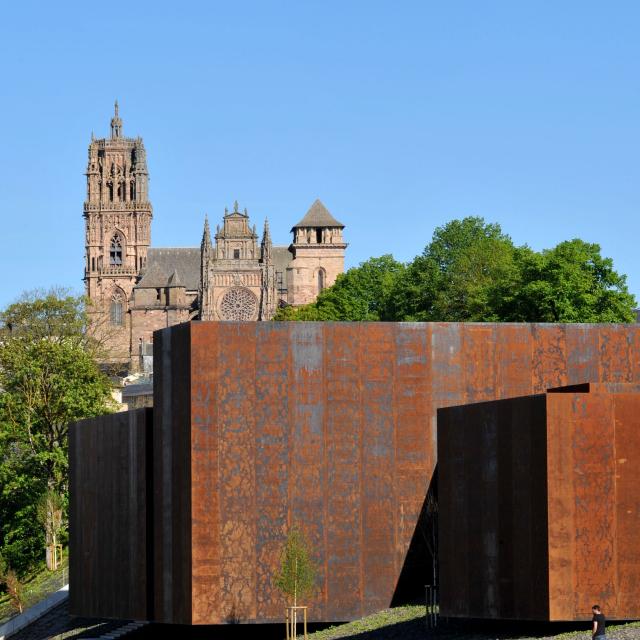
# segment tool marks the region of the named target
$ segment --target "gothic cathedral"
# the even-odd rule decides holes
[[[84,279],[94,329],[104,336],[113,361],[127,364],[135,371],[149,351],[154,330],[195,319],[229,321],[271,320],[279,306],[308,304],[343,271],[346,246],[343,237],[344,225],[335,219],[318,199],[300,221],[292,227],[293,241],[289,246],[273,245],[267,219],[260,240],[246,210],[240,211],[236,201],[232,211],[227,210],[212,239],[209,223],[205,216],[203,239],[199,248],[150,248],[152,209],[148,194],[148,173],[143,139],[125,137],[116,101],[110,138],[90,140],[87,172],[87,198],[84,205],[86,258]]]

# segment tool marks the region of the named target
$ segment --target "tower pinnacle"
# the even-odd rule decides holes
[[[111,120],[111,138],[118,138],[122,137],[122,121],[119,115],[119,106],[116,98],[114,106],[114,116]]]
[[[203,250],[211,248],[211,240],[209,223],[207,214],[205,214],[205,218],[203,236],[201,246]]]

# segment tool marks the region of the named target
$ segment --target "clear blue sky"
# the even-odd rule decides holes
[[[406,261],[423,250],[436,226],[472,214],[500,224],[515,241],[540,249],[577,236],[600,245],[619,271],[627,274],[631,292],[640,295],[640,37],[640,3],[628,1],[469,2],[274,1],[257,2],[6,2],[0,25],[0,214],[2,234],[0,308],[26,290],[58,284],[82,291],[84,170],[90,134],[107,135],[114,99],[118,97],[125,135],[144,137],[148,155],[154,216],[151,239],[154,246],[196,246],[200,241],[205,211],[214,225],[236,198],[260,227],[268,215],[275,243],[288,243],[290,228],[318,196],[346,227],[349,266],[386,252]]]

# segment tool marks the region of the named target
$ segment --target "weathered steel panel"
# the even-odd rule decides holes
[[[361,334],[362,353],[361,360],[362,410],[365,427],[362,438],[362,519],[362,570],[365,577],[364,581],[363,608],[367,611],[382,609],[394,588],[399,569],[394,551],[397,543],[396,519],[395,470],[394,396],[395,342],[392,326],[374,324]]]
[[[532,393],[544,393],[548,387],[559,387],[574,382],[582,382],[582,380],[569,380],[567,368],[566,335],[568,325],[548,324],[531,324],[533,343],[532,365],[533,383]]]
[[[255,417],[256,411],[255,382],[255,369],[256,337],[255,327],[244,323],[234,323],[226,327],[224,338],[217,352],[217,363],[219,375],[216,391],[217,418],[219,434],[218,447],[218,478],[212,477],[210,481],[216,483],[220,497],[220,529],[219,546],[222,580],[220,596],[223,621],[231,621],[237,617],[244,619],[255,619],[255,565],[256,516],[255,505]],[[198,621],[205,622],[204,617],[199,614]]]
[[[70,546],[79,552],[70,554],[70,612],[79,615],[131,619],[148,619],[152,614],[150,597],[147,519],[152,507],[147,503],[147,453],[151,443],[152,413],[148,408],[135,411],[90,419],[71,425],[69,433],[70,485]]]
[[[200,325],[194,323],[191,327],[191,449],[191,506],[192,590],[192,607],[194,624],[206,620],[222,618],[220,591],[223,580],[223,570],[221,560],[220,523],[219,456],[219,440],[216,401],[217,386],[221,374],[220,367],[211,366],[211,362],[218,359],[218,351],[221,346],[216,325],[212,326],[209,331],[201,331]]]
[[[315,551],[315,560],[317,564],[319,594],[311,600],[321,620],[324,613],[327,567],[325,550],[326,496],[326,471],[325,426],[326,408],[324,398],[325,388],[323,377],[325,356],[323,346],[323,333],[324,327],[322,323],[295,323],[289,327],[291,348],[290,422],[291,445],[289,450],[290,468],[289,488],[290,500],[290,525],[301,526],[310,545]],[[280,596],[283,607],[284,602]]]
[[[594,331],[592,325],[567,325],[566,332],[567,365],[571,375],[570,383],[575,383],[600,380],[599,365],[600,356],[599,351],[599,333]]]
[[[327,503],[326,538],[327,559],[326,590],[327,616],[337,620],[341,615],[355,619],[362,614],[363,576],[361,571],[362,561],[362,467],[361,462],[363,425],[360,385],[361,377],[361,367],[360,332],[354,334],[348,326],[339,324],[326,327],[326,357],[325,361],[326,381],[326,403],[331,409],[326,416],[327,466]]]
[[[192,387],[191,364],[191,325],[184,324],[154,333],[154,438],[153,457],[154,515],[154,560],[155,580],[154,619],[165,622],[188,624],[192,623],[192,549],[191,528],[192,522],[191,499],[191,393]]]
[[[256,619],[277,619],[283,615],[281,597],[274,584],[273,577],[279,568],[280,553],[288,521],[289,445],[289,391],[290,345],[287,325],[277,325],[273,330],[267,323],[257,326],[256,357],[256,400],[255,423],[256,427],[255,470],[256,492]]]
[[[604,382],[633,382],[633,361],[631,355],[631,348],[633,341],[633,333],[625,331],[621,331],[614,325],[601,325],[599,334],[600,352],[600,380]]]
[[[640,406],[639,393],[618,393],[614,398],[615,432],[616,533],[617,583],[616,593],[618,618],[633,618],[638,616],[638,603],[640,591],[640,551],[638,539],[640,530],[640,431],[639,426]]]
[[[532,345],[533,339],[531,325],[523,324],[505,324],[496,326],[496,344],[495,353],[496,375],[496,391],[495,398],[502,398],[515,397],[532,393]]]
[[[543,481],[545,468],[544,396],[532,396],[512,400],[483,403],[438,410],[438,459],[440,554],[440,610],[443,615],[456,617],[548,619],[545,565],[539,561],[546,553],[546,504]]]
[[[425,423],[432,413],[432,400],[430,391],[431,361],[428,348],[431,335],[429,327],[421,323],[402,325],[401,330],[395,331],[395,382],[394,387],[396,431],[395,441],[396,505],[398,520],[397,564],[402,565],[415,528],[430,481],[426,471],[435,468],[436,456],[436,429]],[[423,490],[417,490],[421,485]]]
[[[573,534],[575,519],[575,505],[574,472],[575,464],[571,430],[566,427],[567,401],[571,407],[572,397],[562,397],[565,403],[553,401],[547,404],[547,422],[548,426],[547,447],[548,523],[549,548],[548,552],[550,613],[550,619],[569,619],[573,616],[575,585],[575,538]]]
[[[501,366],[496,360],[496,337],[497,327],[493,324],[468,324],[463,326],[462,364],[465,388],[464,393],[465,402],[479,402],[494,399],[496,395],[496,371]]]

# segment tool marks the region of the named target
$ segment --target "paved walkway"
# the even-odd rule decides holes
[[[57,640],[97,638],[114,631],[126,624],[121,621],[88,619],[70,616],[68,609],[68,600],[62,604],[52,609],[26,628],[10,636],[9,640]]]

